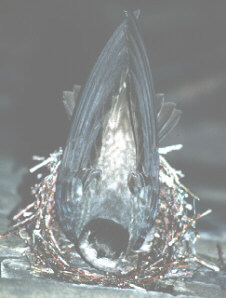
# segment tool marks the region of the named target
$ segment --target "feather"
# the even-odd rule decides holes
[[[165,94],[161,93],[156,93],[155,96],[156,110],[158,125],[158,135],[159,143],[167,136],[169,132],[173,130],[178,123],[181,117],[182,113],[180,110],[176,109],[174,104],[173,103],[169,103],[171,108],[169,113],[168,114],[163,111],[167,109],[168,103],[164,103],[164,100]],[[68,119],[71,120],[72,116],[74,112],[76,103],[82,86],[74,85],[73,91],[64,91],[63,94],[63,99],[62,99]]]

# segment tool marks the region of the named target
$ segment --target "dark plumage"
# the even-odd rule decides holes
[[[58,218],[63,229],[71,240],[75,242],[83,258],[96,268],[107,271],[123,271],[128,264],[123,258],[141,246],[147,234],[153,226],[158,208],[159,182],[159,164],[158,143],[176,124],[180,117],[180,112],[170,103],[164,104],[163,95],[155,95],[154,91],[149,63],[142,39],[137,27],[136,21],[133,15],[127,14],[126,19],[115,31],[100,55],[93,69],[85,86],[78,96],[79,88],[75,87],[73,92],[64,92],[64,100],[68,114],[72,121],[72,125],[64,153],[57,181],[56,197]]]

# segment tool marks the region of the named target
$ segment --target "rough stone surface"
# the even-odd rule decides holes
[[[20,259],[4,259],[1,263],[1,278],[14,279],[28,279],[30,276],[30,265],[28,261],[22,258]]]
[[[107,297],[111,298],[116,297],[130,297],[128,298],[138,297],[142,298],[149,297],[154,297],[171,298],[175,296],[165,293],[151,292],[147,292],[139,289],[133,290],[123,290],[107,288],[95,286],[82,286],[74,285],[58,282],[47,280],[46,281],[34,279],[29,280],[14,280],[0,279],[0,289],[1,287],[0,297],[8,297],[12,298],[17,297],[27,297],[31,298],[38,297],[46,298],[59,297],[88,297],[101,298]],[[179,298],[184,298],[195,297],[192,295],[178,295]]]
[[[8,235],[10,236],[4,238],[0,240],[0,258],[15,257],[21,257],[23,254],[27,249],[26,245],[24,241],[18,237],[17,237],[14,235]],[[8,218],[4,215],[0,215],[0,235],[7,231],[8,228],[9,230],[9,224],[10,222]]]
[[[221,289],[222,288],[218,285],[212,284],[208,284],[205,282],[201,283],[203,282],[194,281],[190,282],[186,281],[188,282],[176,282],[175,289],[175,293],[176,295],[181,294],[193,296],[198,297],[207,297],[224,298],[225,296],[225,291]]]

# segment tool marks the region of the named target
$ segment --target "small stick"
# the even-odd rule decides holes
[[[51,156],[45,160],[37,165],[33,167],[29,170],[31,174],[32,173],[33,173],[40,168],[46,165],[52,161],[54,160],[52,156]]]
[[[192,218],[191,220],[188,224],[187,223],[184,227],[182,231],[176,234],[175,238],[174,238],[167,244],[170,246],[172,246],[181,235],[186,232],[187,228],[194,222],[206,215],[210,214],[212,211],[213,210],[209,209],[208,210],[201,214],[196,216],[193,220]]]
[[[32,159],[37,161],[41,161],[45,159],[45,157],[36,155],[34,155],[33,154]]]
[[[34,214],[33,215],[23,221],[21,221],[13,225],[13,228],[15,228],[19,226],[23,225],[29,221],[30,221],[35,217],[38,215]]]
[[[163,268],[159,274],[145,278],[136,283],[136,285],[137,285],[148,282],[149,281],[159,278],[161,278],[163,275],[168,269],[168,266],[167,268]]]
[[[154,267],[159,263],[163,261],[163,258],[162,258],[158,260],[149,266],[151,267],[150,268]]]
[[[50,236],[52,241],[53,241],[53,243],[60,254],[64,254],[63,253],[59,246],[53,233],[52,229],[49,229]]]
[[[36,203],[34,200],[34,202],[30,204],[25,208],[22,210],[17,214],[13,217],[14,222],[16,220],[27,211],[32,208],[35,204]]]
[[[193,275],[193,273],[189,271],[185,272],[171,273],[165,275],[164,278],[168,278],[183,277],[192,277]]]
[[[194,260],[204,266],[213,270],[217,272],[220,271],[220,268],[215,265],[208,263],[207,262],[196,257],[194,257]]]

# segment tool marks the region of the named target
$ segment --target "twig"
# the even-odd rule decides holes
[[[53,157],[51,156],[45,160],[37,165],[33,167],[29,170],[31,174],[32,173],[33,173],[39,169],[53,161]]]
[[[213,210],[209,209],[208,210],[201,214],[196,216],[193,220],[192,218],[191,221],[186,225],[184,227],[182,231],[176,234],[176,236],[167,244],[170,246],[172,246],[182,234],[186,232],[187,228],[193,223],[204,216],[205,216],[211,213],[212,211]]]
[[[186,197],[190,197],[195,200],[195,196],[180,183],[178,171],[174,170],[165,160],[161,155],[160,158],[161,167],[160,172],[160,193],[159,198],[160,202],[158,212],[153,230],[153,238],[147,242],[148,250],[128,256],[128,261],[132,264],[134,269],[125,275],[118,275],[113,273],[100,275],[87,270],[83,268],[76,267],[71,261],[75,256],[75,246],[70,242],[59,228],[59,224],[55,215],[55,200],[54,196],[58,172],[58,168],[61,162],[62,150],[52,154],[46,159],[31,169],[30,172],[34,172],[44,166],[51,172],[32,188],[35,201],[12,218],[16,221],[14,228],[10,233],[14,233],[23,229],[27,230],[29,236],[27,240],[31,247],[37,263],[50,269],[56,273],[62,280],[89,284],[99,284],[124,288],[143,286],[150,281],[161,278],[184,276],[188,276],[190,271],[174,273],[171,269],[186,269],[189,265],[185,257],[181,257],[179,253],[183,247],[185,238],[181,237],[181,242],[175,242],[189,229],[189,243],[186,249],[186,253],[190,256],[190,251],[193,241],[197,236],[195,228],[193,224],[196,220],[211,212],[209,210],[195,217],[188,218],[186,208]],[[206,263],[197,259],[191,258],[189,261],[202,263]],[[174,146],[164,151],[169,151],[169,149],[179,149],[180,146]],[[31,216],[27,217],[27,210],[31,210]],[[33,221],[33,225],[28,224]]]
[[[220,268],[215,265],[205,262],[207,261],[202,260],[195,256],[194,259],[194,260],[204,266],[213,270],[217,272],[220,271]]]
[[[14,222],[15,221],[22,215],[24,215],[24,213],[33,207],[36,203],[37,202],[32,202],[34,203],[29,204],[27,207],[22,210],[17,214],[13,217]]]
[[[35,214],[31,215],[28,219],[27,217],[26,219],[15,224],[13,226],[14,229],[20,226],[24,225],[28,222],[32,220],[34,218],[38,216]]]

